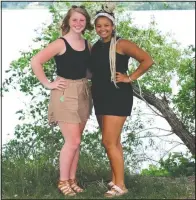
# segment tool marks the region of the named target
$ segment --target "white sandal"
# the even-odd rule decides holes
[[[112,181],[111,181],[107,184],[109,190],[110,189],[115,185]]]
[[[114,185],[111,189],[104,194],[104,196],[110,198],[118,196],[121,196],[127,193],[128,191],[126,188],[122,189],[116,185]]]

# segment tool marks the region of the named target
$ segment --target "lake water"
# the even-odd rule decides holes
[[[3,10],[2,13],[2,80],[4,80],[6,76],[5,72],[9,67],[11,61],[19,57],[20,55],[19,50],[28,50],[29,46],[34,45],[32,40],[36,35],[34,30],[42,26],[43,21],[46,24],[52,21],[51,15],[47,9],[40,9],[36,10],[32,9],[26,10]],[[158,29],[163,33],[167,33],[168,32],[172,33],[172,37],[176,40],[181,43],[182,46],[187,46],[195,43],[195,10],[188,10],[186,11],[135,11],[131,12],[132,16],[134,19],[134,23],[140,27],[146,27],[148,26],[152,16],[156,19]],[[15,114],[16,111],[25,107],[25,103],[29,101],[19,92],[15,91],[11,91],[2,98],[2,144],[6,143],[9,139],[13,137],[14,128],[19,122]],[[179,150],[183,150],[182,146]]]

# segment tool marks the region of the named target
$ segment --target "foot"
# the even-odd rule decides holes
[[[121,196],[127,193],[128,191],[125,187],[121,189],[121,188],[116,185],[114,185],[111,189],[104,194],[104,196],[108,198],[112,198],[117,196]]]
[[[64,180],[66,181],[59,181],[58,186],[58,188],[60,191],[61,192],[66,196],[75,196],[76,194],[72,189],[70,185],[68,180]]]
[[[69,179],[69,183],[72,189],[75,193],[80,193],[84,191],[82,188],[77,185],[77,183],[76,179]]]
[[[110,189],[115,185],[113,181],[111,181],[107,184],[108,188],[109,189]]]

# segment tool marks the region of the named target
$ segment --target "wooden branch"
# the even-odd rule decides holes
[[[154,137],[159,137],[157,138],[162,137],[169,136],[175,134],[173,133],[164,135],[157,136],[159,135],[146,136],[136,137],[140,139],[143,138],[148,138],[151,137],[149,138]]]
[[[173,132],[181,139],[193,155],[195,154],[195,135],[191,134],[188,130],[186,126],[182,123],[177,116],[177,114],[169,107],[168,102],[163,99],[160,99],[158,98],[153,94],[147,91],[143,91],[142,94],[142,98],[139,94],[139,89],[137,85],[135,84],[132,85],[134,92],[135,90],[134,95],[135,96],[141,100],[147,102],[147,105],[151,105],[157,109],[162,115],[156,112],[155,113],[162,117],[164,117],[171,127]]]
[[[152,129],[158,129],[159,131],[162,130],[168,132],[172,132],[173,135],[173,132],[169,130],[160,128],[158,127],[153,127],[145,129],[144,129],[134,134],[139,134],[141,132]]]

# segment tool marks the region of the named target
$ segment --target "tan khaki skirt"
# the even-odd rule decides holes
[[[48,110],[48,116],[49,124],[52,125],[57,125],[57,122],[76,123],[81,123],[87,120],[88,119],[92,109],[92,101],[91,92],[89,86],[88,81],[85,77],[84,79],[75,80],[65,79],[68,83],[68,87],[63,91],[57,90],[58,89],[52,90],[51,91],[50,98]],[[63,78],[61,77],[56,77],[59,78]]]

